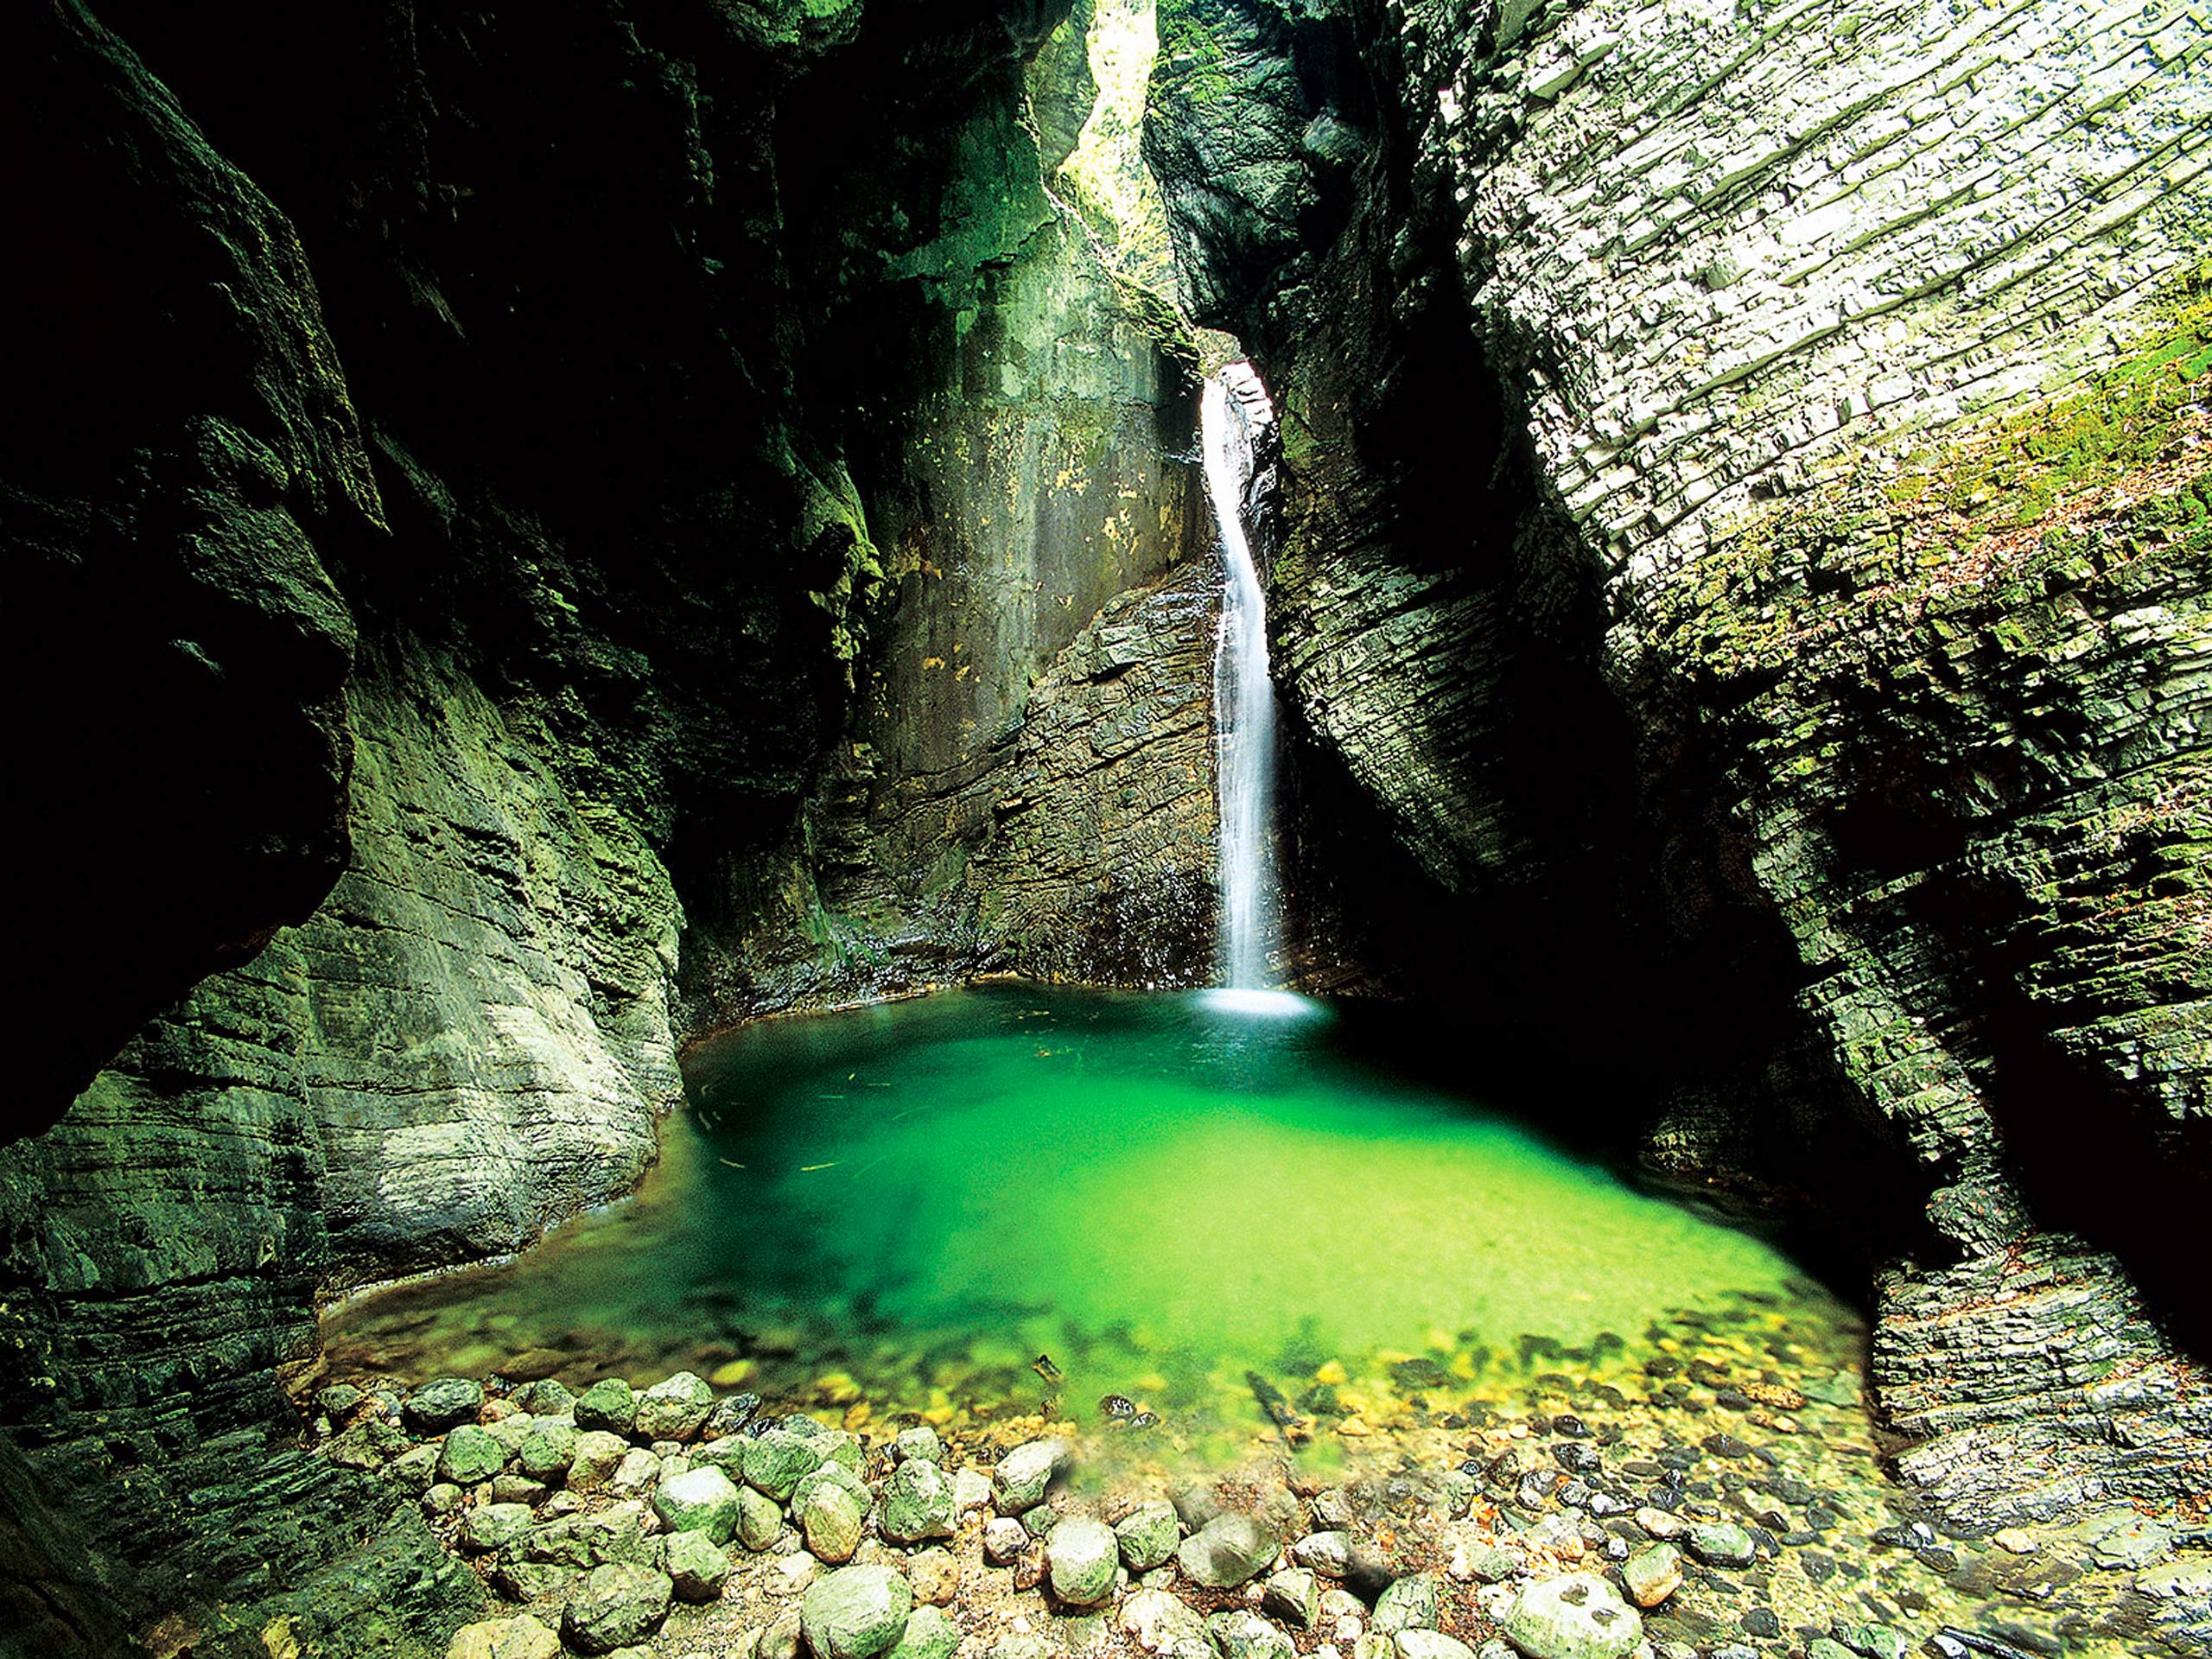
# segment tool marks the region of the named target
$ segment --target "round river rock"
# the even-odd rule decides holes
[[[994,1492],[1001,1515],[1018,1516],[1042,1503],[1052,1478],[1068,1467],[1072,1450],[1065,1440],[1047,1440],[1030,1442],[1012,1448],[1001,1459],[993,1474]]]
[[[664,1525],[671,1532],[702,1531],[717,1546],[728,1543],[736,1529],[739,1512],[739,1490],[721,1469],[709,1466],[693,1469],[662,1481],[652,1500],[654,1508]]]
[[[1147,1572],[1162,1565],[1173,1556],[1180,1537],[1180,1524],[1172,1504],[1159,1499],[1140,1506],[1115,1526],[1122,1560],[1132,1572]]]
[[[611,1377],[595,1383],[574,1402],[574,1421],[579,1430],[594,1430],[619,1434],[628,1434],[635,1421],[636,1397],[626,1382]]]
[[[1052,1530],[1046,1543],[1046,1564],[1052,1592],[1062,1602],[1079,1608],[1095,1605],[1112,1595],[1119,1559],[1119,1542],[1113,1530],[1100,1521],[1083,1516],[1061,1520]]]
[[[715,1403],[711,1388],[698,1376],[687,1371],[677,1373],[639,1395],[635,1402],[633,1432],[645,1440],[683,1442],[694,1438],[705,1425]]]
[[[1626,1605],[1606,1581],[1590,1573],[1578,1573],[1526,1585],[1516,1596],[1500,1624],[1510,1642],[1531,1659],[1619,1659],[1632,1650],[1643,1638],[1641,1617]]]
[[[807,1590],[801,1606],[801,1625],[807,1644],[816,1659],[873,1659],[898,1645],[912,1608],[911,1589],[904,1577],[887,1567],[863,1565],[842,1567],[824,1576]]]
[[[602,1654],[635,1643],[658,1629],[666,1616],[674,1590],[668,1576],[641,1566],[617,1562],[591,1569],[581,1592],[567,1605],[563,1628],[569,1644],[588,1654]]]
[[[465,1378],[442,1377],[426,1382],[406,1396],[402,1411],[408,1424],[422,1432],[436,1433],[464,1422],[474,1422],[486,1397],[482,1384]]]
[[[885,1538],[891,1542],[907,1546],[927,1540],[952,1537],[955,1530],[955,1497],[953,1482],[934,1461],[914,1456],[900,1463],[883,1483],[879,1528]]]
[[[1181,1543],[1177,1551],[1177,1563],[1185,1575],[1201,1586],[1216,1589],[1234,1587],[1251,1578],[1275,1555],[1276,1541],[1254,1517],[1236,1511],[1216,1516]]]

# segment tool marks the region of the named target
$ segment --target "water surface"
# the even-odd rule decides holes
[[[925,1416],[950,1427],[1044,1408],[1081,1421],[1116,1394],[1161,1418],[1160,1433],[1202,1448],[1265,1432],[1271,1389],[1323,1441],[1404,1412],[1501,1396],[1564,1370],[1583,1380],[1633,1373],[1687,1329],[1787,1325],[1827,1358],[1853,1340],[1853,1319],[1764,1243],[1629,1185],[1469,1097],[1441,1091],[1376,1059],[1381,1016],[1284,998],[1084,993],[1024,985],[982,988],[843,1014],[758,1022],[702,1046],[688,1064],[690,1103],[666,1128],[663,1160],[636,1198],[569,1224],[521,1259],[365,1297],[331,1317],[333,1365],[392,1373],[622,1374],[641,1382],[681,1367],[797,1405]],[[1473,1052],[1452,1068],[1481,1074]]]

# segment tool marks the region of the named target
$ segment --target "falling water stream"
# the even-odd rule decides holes
[[[1205,384],[1202,404],[1202,437],[1206,480],[1224,561],[1225,583],[1215,654],[1215,714],[1222,917],[1219,968],[1223,984],[1235,990],[1268,988],[1274,930],[1273,810],[1275,732],[1262,585],[1243,523],[1244,498],[1253,471],[1255,430],[1272,417],[1266,393],[1249,364],[1230,365]]]

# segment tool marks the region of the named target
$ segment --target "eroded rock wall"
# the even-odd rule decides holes
[[[1212,268],[1194,292],[1260,348],[1285,409],[1291,537],[1277,576],[1284,664],[1302,718],[1434,882],[1496,916],[1522,891],[1582,887],[1559,830],[1648,879],[1643,902],[1568,909],[1701,969],[1695,1001],[1741,1012],[1751,1096],[1857,1140],[1924,1213],[1885,1222],[1868,1243],[1905,1262],[1884,1280],[1875,1368],[1910,1478],[1967,1515],[2044,1513],[2097,1491],[2160,1497],[2203,1487],[2209,1436],[2196,1302],[2175,1270],[2212,1167],[2203,873],[2206,709],[2205,313],[2196,260],[2210,228],[2202,30],[2177,6],[2128,13],[2036,5],[1887,11],[1853,6],[1344,4],[1189,0],[1157,96],[1175,130],[1153,147],[1185,249]],[[1542,766],[1541,747],[1566,741],[1625,792]],[[1359,189],[1346,194],[1313,134],[1350,132]],[[1259,131],[1223,136],[1246,107]]]
[[[6,199],[24,297],[0,440],[0,524],[14,556],[6,652],[19,723],[14,766],[46,805],[19,816],[27,861],[38,873],[18,896],[17,935],[36,955],[22,1016],[39,1033],[0,1130],[10,1136],[43,1128],[135,1027],[206,972],[250,957],[280,924],[303,919],[343,867],[348,741],[340,705],[356,626],[329,574],[334,556],[383,530],[383,508],[363,437],[294,228],[257,185],[213,150],[171,92],[78,6],[16,7],[0,32],[16,87],[3,106]]]
[[[443,1572],[417,1517],[378,1481],[348,1478],[281,1442],[293,1414],[282,1389],[315,1367],[318,1295],[356,1282],[526,1246],[553,1220],[623,1193],[652,1157],[655,1116],[678,1096],[670,1017],[677,910],[662,866],[626,818],[574,804],[542,760],[543,734],[515,726],[447,663],[408,640],[366,650],[348,692],[348,726],[357,735],[351,798],[352,863],[312,918],[279,933],[249,964],[208,978],[135,1038],[48,1134],[0,1151],[8,1431],[55,1503],[115,1554],[115,1602],[147,1622],[167,1613],[219,1634],[247,1603],[253,1630],[278,1615],[367,1651],[372,1628],[438,1647],[442,1627],[481,1599],[474,1580]]]
[[[49,573],[10,625],[83,632],[111,597],[99,697],[60,713],[48,763],[102,814],[69,865],[116,921],[87,927],[147,978],[77,1046],[108,1059],[55,1128],[0,1151],[0,1281],[10,1551],[0,1576],[35,1651],[116,1651],[115,1624],[205,1653],[265,1650],[269,1621],[328,1651],[435,1652],[474,1596],[385,1491],[293,1454],[283,1385],[312,1375],[316,1297],[354,1282],[523,1246],[551,1221],[623,1191],[648,1160],[689,1019],[911,983],[897,951],[853,950],[822,902],[731,888],[732,860],[758,855],[947,972],[1014,962],[1094,976],[1135,976],[1188,921],[1166,910],[1211,842],[1203,763],[1201,578],[1180,494],[1188,371],[1165,308],[1115,283],[1041,184],[1023,69],[1065,6],[669,8],[645,23],[595,3],[431,16],[394,0],[332,7],[306,75],[290,13],[248,6],[212,20],[111,0],[127,47],[72,4],[14,14],[46,148],[95,158],[51,180],[8,176],[63,253],[80,233],[119,257],[113,281],[45,293],[64,325],[119,359],[49,365],[68,430],[10,416],[8,534]],[[723,997],[708,976],[675,989],[688,902],[702,963],[729,964],[757,937],[804,966]],[[74,969],[54,979],[57,1009],[94,1001]],[[89,367],[136,384],[108,398],[69,377]],[[118,245],[142,223],[184,250]]]

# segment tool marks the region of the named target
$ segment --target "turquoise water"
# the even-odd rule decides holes
[[[1586,1376],[1636,1366],[1680,1319],[1777,1318],[1840,1329],[1849,1319],[1764,1243],[1636,1190],[1469,1098],[1414,1082],[1371,1056],[1408,1028],[1295,1000],[1077,992],[1024,985],[981,988],[843,1014],[758,1022],[702,1046],[687,1063],[690,1103],[667,1128],[662,1161],[636,1198],[571,1224],[517,1261],[397,1288],[341,1308],[327,1327],[334,1368],[421,1374],[434,1370],[652,1376],[683,1367],[793,1403],[959,1423],[1045,1408],[1082,1421],[1117,1394],[1193,1440],[1256,1417],[1255,1376],[1313,1421],[1355,1434],[1409,1408],[1506,1391],[1566,1364]],[[1482,1057],[1467,1053],[1452,1068],[1479,1076]]]

